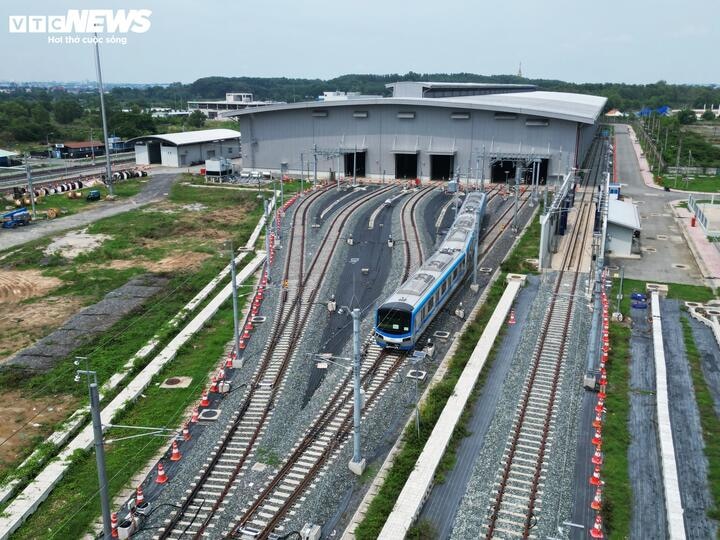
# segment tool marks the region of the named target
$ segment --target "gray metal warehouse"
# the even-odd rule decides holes
[[[127,141],[135,146],[136,163],[140,165],[159,164],[171,167],[186,167],[202,163],[208,159],[222,157],[229,159],[240,157],[240,133],[234,130],[226,129],[210,129],[136,137]]]
[[[317,101],[274,105],[243,110],[227,114],[239,122],[243,145],[243,168],[248,169],[279,170],[285,162],[289,171],[297,175],[301,170],[323,177],[333,174],[374,178],[401,178],[446,179],[453,177],[490,179],[500,181],[514,177],[516,164],[538,163],[541,182],[564,174],[581,162],[595,134],[597,120],[607,102],[605,97],[567,93],[540,91],[534,85],[513,85],[469,83],[398,82],[387,85],[392,91],[392,97],[365,97],[333,101]]]

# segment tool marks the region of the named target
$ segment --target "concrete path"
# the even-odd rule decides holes
[[[96,207],[91,210],[53,220],[34,223],[29,226],[16,229],[6,229],[0,230],[0,251],[4,250],[47,236],[64,231],[85,226],[104,218],[114,216],[143,206],[163,198],[167,195],[173,182],[178,176],[177,172],[172,174],[154,174],[137,195],[125,201],[105,202],[98,202]]]
[[[21,525],[28,516],[32,514],[47,497],[55,486],[62,478],[72,463],[72,455],[77,449],[88,450],[93,444],[93,425],[88,425],[69,443],[56,459],[49,463],[27,487],[8,505],[0,518],[0,538],[5,539]],[[151,382],[154,376],[158,374],[168,362],[172,361],[181,347],[193,336],[204,327],[205,323],[215,314],[223,303],[232,295],[232,284],[228,283],[208,304],[196,317],[192,319],[144,369],[108,404],[102,409],[101,416],[103,425],[111,424],[116,415],[124,410],[128,402],[133,402]],[[236,281],[239,285],[253,275],[265,260],[265,252],[259,252],[257,256],[244,268],[238,274]]]
[[[627,126],[619,125],[615,128],[616,138],[616,157],[619,181],[623,184],[622,194],[637,204],[641,219],[641,244],[643,251],[641,259],[627,259],[610,256],[608,265],[625,267],[625,276],[630,278],[669,283],[681,283],[697,285],[705,285],[703,275],[674,218],[668,202],[677,199],[679,195],[648,187],[643,179],[642,170],[632,145]]]

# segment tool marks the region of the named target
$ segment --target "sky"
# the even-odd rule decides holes
[[[100,34],[127,42],[101,45],[103,80],[110,82],[145,83],[191,82],[204,76],[278,76],[326,79],[349,73],[408,73],[469,72],[487,75],[517,73],[520,62],[524,77],[584,82],[652,83],[662,79],[670,83],[720,83],[720,25],[717,20],[717,0],[606,0],[600,3],[581,0],[413,0],[327,0],[93,0],[1,0],[0,5],[0,81],[75,81],[95,79],[93,46],[86,43],[49,43],[47,39],[67,34],[10,32],[10,16],[65,15],[68,10],[95,9],[134,9],[151,11],[149,29],[144,33]]]

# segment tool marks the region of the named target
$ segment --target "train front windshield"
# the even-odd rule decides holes
[[[388,334],[396,334],[398,335],[410,333],[411,313],[406,311],[384,308],[379,308],[377,314],[377,327],[379,330]]]

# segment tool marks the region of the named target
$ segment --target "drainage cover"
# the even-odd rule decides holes
[[[441,339],[448,339],[450,335],[450,333],[446,331],[437,331],[432,335],[436,338]]]
[[[647,252],[653,253],[657,252],[656,248],[648,247],[644,247],[643,250]]]
[[[212,421],[217,420],[220,414],[220,409],[205,409],[200,411],[199,418],[200,421]]]
[[[478,270],[481,273],[488,274],[492,273],[493,269],[490,267],[479,267]]]
[[[411,370],[407,372],[407,377],[412,379],[416,379],[420,381],[424,380],[427,374],[427,372],[422,370]]]
[[[677,264],[673,264],[671,265],[675,268],[682,269],[687,269],[688,267],[687,265],[683,264],[675,263]]]
[[[171,377],[167,379],[161,383],[160,388],[188,388],[192,381],[192,377],[178,376],[176,377]]]
[[[658,240],[667,240],[668,237],[666,235],[658,234],[657,237]]]
[[[251,322],[254,323],[262,323],[266,321],[266,317],[264,316],[254,316],[251,318]]]

